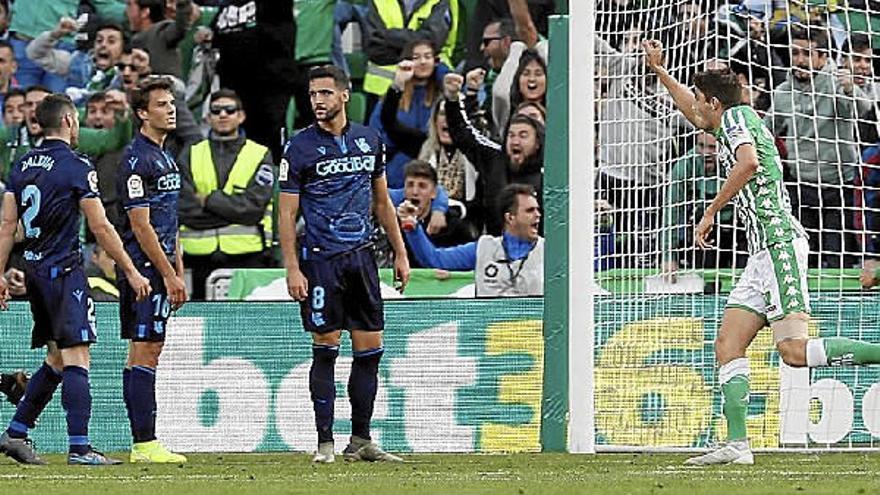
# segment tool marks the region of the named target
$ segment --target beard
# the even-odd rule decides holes
[[[339,114],[341,110],[340,108],[332,109],[329,108],[324,110],[324,117],[318,117],[316,113],[315,117],[317,121],[332,121]]]

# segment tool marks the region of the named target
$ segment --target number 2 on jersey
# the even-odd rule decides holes
[[[21,205],[27,207],[22,216],[22,220],[25,230],[25,237],[33,239],[39,237],[41,233],[40,227],[35,227],[31,225],[40,210],[41,200],[41,192],[37,186],[32,184],[25,187],[22,193],[22,201]]]

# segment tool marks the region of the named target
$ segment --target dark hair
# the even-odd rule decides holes
[[[519,61],[519,64],[511,84],[510,95],[510,108],[515,108],[525,100],[520,90],[519,80],[522,74],[530,63],[534,61],[538,63],[546,75],[547,71],[547,67],[546,63],[536,50],[532,49],[527,49],[522,54]],[[541,102],[543,105],[546,101],[546,85],[545,92]]]
[[[418,177],[428,179],[435,185],[437,184],[438,180],[437,172],[428,162],[421,160],[412,160],[406,165],[404,170],[405,178],[414,177]]]
[[[413,56],[415,48],[419,46],[429,46],[434,54],[435,60],[439,57],[438,51],[433,41],[426,37],[421,37],[407,43],[402,50],[402,60],[411,59]]]
[[[333,65],[328,64],[311,68],[309,72],[309,81],[325,78],[333,78],[337,88],[341,90],[350,90],[350,80],[347,74],[341,69]]]
[[[519,196],[522,195],[537,197],[534,187],[528,184],[512,183],[504,187],[498,195],[498,203],[500,211],[502,215],[506,213],[516,214],[519,206]]]
[[[126,34],[124,28],[120,24],[113,22],[102,22],[94,30],[95,34],[100,31],[105,30],[114,30],[120,33],[124,45],[126,40]]]
[[[486,26],[494,24],[499,24],[499,36],[502,38],[507,38],[505,37],[514,38],[516,35],[516,29],[514,21],[509,17],[499,17],[501,18],[496,18],[490,21]]]
[[[815,43],[815,49],[822,51],[827,51],[829,46],[828,36],[825,28],[821,26],[807,26],[793,25],[790,30],[790,41],[799,40]]]
[[[0,48],[6,48],[10,50],[13,54],[14,56],[14,49],[10,43],[8,41],[4,40],[0,40]]]
[[[28,87],[24,91],[25,96],[33,92],[39,92],[51,94],[53,92],[45,86],[37,84]]]
[[[25,91],[19,88],[11,88],[6,92],[5,97],[7,101],[8,99],[17,96],[21,96],[23,99],[25,96]]]
[[[165,18],[165,0],[137,0],[137,4],[141,9],[146,8],[150,9],[149,19],[154,23],[162,22]]]
[[[47,96],[37,107],[35,112],[36,120],[45,134],[47,131],[60,130],[63,116],[67,113],[75,113],[76,109],[71,99],[66,95],[62,93],[54,93]]]
[[[515,107],[513,113],[515,115],[519,113],[523,109],[529,107],[534,107],[539,111],[546,121],[547,111],[545,106],[539,102],[524,101]]]
[[[173,83],[167,77],[159,76],[149,76],[144,78],[132,92],[131,97],[131,106],[135,111],[147,109],[150,101],[150,95],[153,91],[160,90],[168,91],[173,93]]]
[[[848,56],[854,53],[872,49],[870,37],[866,34],[862,33],[851,33],[849,37],[845,42],[842,48],[843,53]]]
[[[234,100],[239,108],[243,107],[242,106],[242,102],[239,96],[234,90],[226,88],[222,88],[210,94],[209,101],[209,105],[214,103],[217,100],[223,98],[228,98]]]
[[[725,109],[736,105],[742,103],[742,88],[736,75],[729,69],[712,69],[695,74],[694,79],[694,84],[696,88],[702,92],[707,100],[713,97],[719,100]]]
[[[91,103],[99,102],[103,102],[106,98],[106,93],[102,91],[97,92],[93,93],[86,99],[85,104],[87,108]]]

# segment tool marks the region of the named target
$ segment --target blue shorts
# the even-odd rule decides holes
[[[76,265],[63,269],[53,269],[45,273],[39,269],[28,269],[26,273],[26,288],[34,321],[31,348],[39,348],[45,346],[48,341],[54,341],[60,349],[70,348],[75,346],[94,343],[97,339],[95,309],[94,302],[90,296],[87,279],[81,265]]]
[[[302,320],[306,331],[318,333],[326,333],[342,329],[351,330],[380,331],[384,329],[384,314],[377,266],[371,250],[367,247],[339,254],[326,259],[306,259],[301,262],[301,270],[308,281],[309,297],[300,303]]]
[[[155,268],[150,266],[139,268],[140,273],[150,281],[151,291],[148,297],[138,303],[136,299],[136,294],[123,274],[117,269],[117,284],[120,294],[119,305],[121,328],[120,327],[121,338],[134,341],[164,342],[167,322],[171,312],[171,307],[162,277]]]

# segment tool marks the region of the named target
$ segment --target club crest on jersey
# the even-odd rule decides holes
[[[134,199],[140,198],[144,196],[144,192],[143,181],[139,175],[131,175],[127,181],[127,187],[129,198]]]
[[[365,138],[361,137],[362,138],[356,138],[355,141],[355,145],[359,148],[361,152],[366,153],[370,153],[372,150]]]

